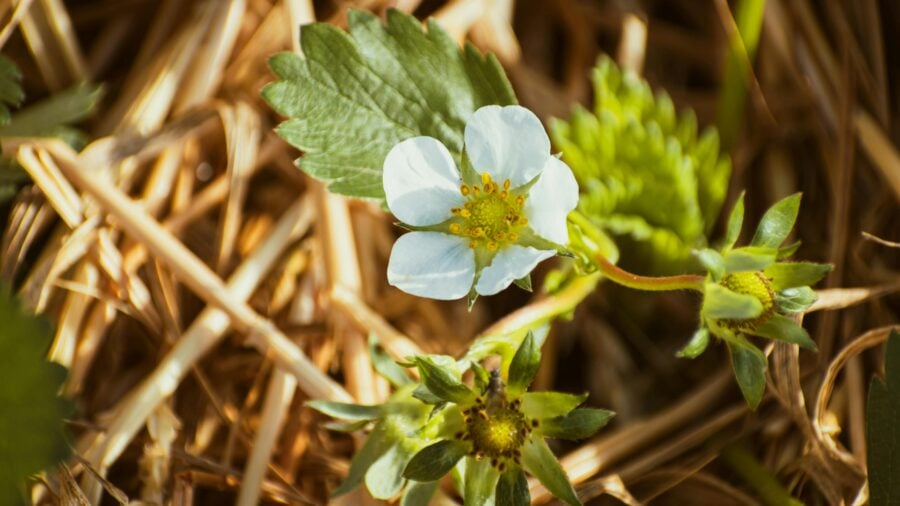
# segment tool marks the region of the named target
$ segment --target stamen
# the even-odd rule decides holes
[[[454,234],[458,234],[461,230],[461,225],[457,223],[452,223],[454,224],[450,224],[449,228],[450,232]]]
[[[465,218],[470,218],[471,216],[471,212],[467,209],[463,209],[459,211],[459,215]]]
[[[478,185],[473,185],[472,188],[472,193],[476,196],[478,196],[479,195],[481,190],[480,189]]]
[[[508,197],[508,192],[505,190],[504,190],[499,193],[499,197],[504,200],[506,200]]]
[[[497,242],[491,241],[487,243],[487,249],[490,251],[496,251],[498,248],[498,244],[496,243]]]
[[[521,207],[524,203],[525,201],[525,197],[521,195],[516,198],[516,204]]]
[[[481,174],[481,180],[484,185],[486,185],[492,181],[491,175],[487,172],[485,172]]]
[[[461,211],[461,209],[456,207],[452,208],[451,209],[451,213],[454,215],[458,215]]]
[[[510,242],[517,242],[518,240],[518,236],[516,233],[512,232],[510,232],[507,237]]]
[[[505,190],[509,190],[509,189],[511,185],[511,181],[508,179],[507,179],[503,182],[503,186]]]
[[[468,196],[470,192],[470,188],[466,184],[462,184],[460,187],[460,193],[464,196]]]

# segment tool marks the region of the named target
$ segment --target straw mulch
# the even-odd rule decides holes
[[[458,354],[484,329],[513,310],[526,311],[542,298],[516,290],[482,301],[468,314],[464,302],[442,303],[407,296],[386,285],[384,266],[397,230],[378,206],[333,197],[293,166],[297,154],[271,131],[279,120],[258,97],[261,87],[272,79],[265,62],[275,52],[297,47],[298,26],[318,19],[343,26],[348,6],[383,13],[388,6],[439,20],[452,35],[499,55],[523,104],[543,117],[566,117],[573,102],[591,103],[588,71],[600,53],[609,53],[670,93],[678,106],[696,109],[701,124],[711,124],[729,36],[736,27],[727,1],[456,0],[449,1],[169,0],[1,1],[3,51],[22,66],[28,98],[39,98],[84,79],[105,84],[106,96],[93,119],[83,126],[94,142],[79,154],[60,142],[43,139],[5,139],[2,153],[15,156],[33,180],[4,211],[0,272],[32,309],[50,315],[57,329],[50,357],[71,369],[66,391],[79,407],[71,425],[76,456],[33,491],[39,502],[73,504],[85,501],[203,504],[273,502],[321,505],[345,473],[359,438],[333,434],[303,402],[313,396],[376,403],[388,394],[387,384],[372,372],[365,340],[373,331],[396,358],[422,351]],[[754,461],[791,494],[815,505],[865,502],[865,400],[869,377],[882,368],[881,345],[897,316],[897,247],[864,238],[862,230],[886,239],[899,237],[900,157],[896,146],[899,47],[891,42],[900,25],[899,6],[887,1],[823,2],[768,2],[741,138],[735,147],[731,200],[745,187],[753,221],[773,200],[798,190],[805,191],[797,237],[805,242],[797,257],[836,264],[820,306],[832,309],[807,315],[806,324],[820,347],[817,355],[785,345],[771,346],[768,395],[756,413],[747,410],[718,346],[693,363],[672,356],[696,325],[697,300],[684,294],[650,295],[604,286],[551,333],[537,387],[591,392],[590,403],[619,412],[613,424],[589,441],[555,447],[583,499],[670,504],[759,504]],[[363,491],[335,501],[345,505],[371,502]],[[531,483],[535,503],[550,501],[545,489]]]

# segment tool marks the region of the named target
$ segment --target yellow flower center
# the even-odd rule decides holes
[[[526,196],[514,194],[510,189],[511,183],[508,178],[500,185],[492,180],[488,172],[481,175],[482,186],[463,184],[460,188],[460,193],[469,199],[463,207],[450,209],[456,218],[450,225],[449,229],[452,234],[469,238],[469,248],[484,248],[490,251],[495,251],[510,243],[515,243],[519,236],[518,231],[529,222],[522,212]]]
[[[774,314],[775,295],[771,287],[771,282],[762,272],[749,271],[728,274],[721,279],[720,284],[734,292],[755,297],[761,303],[763,310],[759,317],[748,320],[726,320],[722,323],[734,329],[751,329],[764,322]]]
[[[537,420],[529,421],[521,411],[521,402],[518,398],[510,402],[506,397],[504,386],[497,375],[486,390],[484,395],[477,398],[475,404],[463,411],[466,426],[464,431],[457,434],[458,439],[471,441],[472,445],[471,455],[477,459],[489,458],[493,466],[501,471],[505,469],[509,460],[518,464],[521,456],[520,450],[526,439],[537,425]]]

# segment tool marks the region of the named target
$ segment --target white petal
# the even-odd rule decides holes
[[[406,292],[418,296],[444,300],[458,299],[469,293],[474,277],[475,271],[474,252],[468,245],[468,240],[460,237],[434,232],[424,232],[414,231],[401,236],[394,245],[390,257],[387,274],[389,283]]]
[[[550,155],[550,141],[539,119],[528,109],[518,106],[486,106],[477,110],[469,120],[465,128],[465,148],[475,170],[479,173],[488,172],[499,182],[510,178],[513,188],[528,182],[540,173]]]
[[[493,295],[507,287],[515,280],[523,277],[531,272],[539,262],[557,254],[552,250],[539,250],[535,248],[516,245],[511,245],[497,253],[490,265],[483,270],[476,286],[476,291],[482,295]]]
[[[465,198],[459,193],[460,177],[452,157],[444,145],[434,138],[421,136],[404,140],[393,147],[385,158],[383,169],[383,184],[389,209],[401,221],[412,226],[425,226],[440,223],[452,216],[450,209],[464,204]]]
[[[570,168],[563,162],[552,155],[538,180],[531,188],[524,207],[524,212],[532,229],[542,237],[560,245],[568,244],[567,216],[578,204],[578,185]]]

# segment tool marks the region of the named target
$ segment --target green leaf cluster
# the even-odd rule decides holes
[[[398,366],[388,366],[383,355],[373,357],[376,368],[397,387],[396,393],[383,405],[367,406],[313,400],[307,404],[323,413],[346,421],[337,429],[354,430],[371,427],[368,439],[353,459],[348,476],[333,494],[338,495],[349,491],[364,481],[371,494],[378,499],[391,499],[402,492],[401,504],[427,504],[443,476],[451,473],[466,504],[479,506],[487,504],[528,505],[530,500],[525,473],[532,474],[554,494],[568,504],[581,504],[565,473],[545,441],[545,437],[578,440],[591,436],[611,419],[613,413],[607,410],[579,407],[588,396],[550,392],[528,392],[540,362],[540,344],[529,331],[510,355],[496,340],[483,342],[460,361],[441,355],[413,356],[407,365],[417,367],[421,383],[410,383],[408,375],[397,381]],[[486,350],[501,351],[502,368],[489,372],[481,366],[476,356],[485,357]],[[467,371],[471,373],[471,382],[465,380]],[[377,345],[369,348],[377,353]]]
[[[46,361],[46,353],[52,338],[52,330],[47,320],[26,313],[17,301],[0,286],[0,361],[0,453],[0,504],[25,504],[24,486],[27,477],[56,465],[71,453],[64,430],[64,419],[72,412],[72,405],[58,395],[66,376],[66,371],[61,365]]]
[[[805,330],[790,315],[804,312],[816,299],[815,291],[810,287],[824,277],[833,267],[829,264],[781,261],[794,254],[800,243],[784,245],[796,221],[801,199],[799,192],[778,201],[764,214],[748,246],[734,247],[741,233],[744,217],[744,195],[740,196],[730,215],[722,248],[718,250],[706,248],[695,253],[708,272],[701,311],[701,327],[678,355],[693,359],[705,350],[712,334],[724,340],[728,346],[737,381],[747,402],[755,409],[764,394],[767,362],[761,350],[749,340],[748,335],[789,342],[815,351],[816,345]]]
[[[388,10],[386,25],[370,13],[351,9],[348,18],[349,34],[327,23],[315,23],[301,27],[302,56],[290,53],[277,54],[269,62],[278,79],[263,90],[263,96],[273,109],[289,118],[276,129],[286,141],[304,152],[297,165],[312,177],[328,182],[330,191],[354,197],[383,199],[382,166],[388,151],[401,140],[422,135],[438,139],[449,149],[460,167],[465,123],[475,110],[486,105],[510,105],[516,103],[515,95],[500,65],[492,55],[482,56],[471,44],[462,49],[435,21],[429,21],[425,31],[416,18],[396,10]]]
[[[706,236],[715,222],[726,194],[730,171],[730,160],[720,153],[718,135],[713,127],[699,134],[695,115],[689,110],[679,115],[666,92],[653,93],[647,83],[634,73],[620,70],[610,58],[602,57],[593,72],[595,102],[593,112],[577,106],[568,121],[554,120],[550,129],[554,145],[562,151],[562,158],[573,170],[581,190],[579,210],[605,231],[614,236],[622,252],[622,267],[657,274],[667,274],[695,268],[691,251],[706,246]]]
[[[896,472],[900,467],[900,432],[897,428],[897,424],[900,419],[900,332],[893,329],[887,341],[885,360],[885,379],[872,378],[868,394],[866,420],[867,465],[871,505],[878,506],[896,504],[900,501],[900,481]]]
[[[24,98],[24,92],[20,85],[21,75],[14,63],[0,55],[0,137],[58,137],[79,151],[87,142],[87,137],[82,131],[70,126],[83,120],[93,112],[102,95],[102,91],[99,86],[87,83],[77,85],[28,106],[14,115],[10,111],[9,106],[18,107]],[[0,204],[13,197],[21,184],[27,181],[27,174],[11,159],[3,157],[0,161]]]

